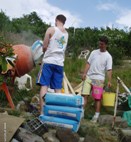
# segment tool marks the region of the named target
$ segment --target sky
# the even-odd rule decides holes
[[[0,0],[0,10],[2,10],[10,19],[15,18],[19,18],[25,15],[35,11],[42,20],[48,24],[54,25],[55,18],[58,14],[62,14],[66,16],[67,20],[65,26],[66,28],[70,27],[81,28],[89,27],[92,28],[96,27],[99,28],[103,27],[104,28],[107,26],[111,28],[127,29],[127,28],[131,27],[131,0]]]

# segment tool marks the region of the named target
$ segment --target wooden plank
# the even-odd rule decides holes
[[[72,94],[75,94],[75,92],[72,87],[66,76],[65,71],[64,73],[64,77],[70,90]]]
[[[79,85],[74,88],[75,93],[81,94],[82,90],[83,82],[83,80]]]
[[[117,109],[118,101],[119,87],[120,83],[119,85],[119,80],[117,80],[117,84],[116,93],[115,105],[114,110],[114,115],[113,119],[112,128],[114,129],[116,117]]]
[[[63,79],[64,91],[66,94],[69,94],[69,91],[67,83],[64,77]]]

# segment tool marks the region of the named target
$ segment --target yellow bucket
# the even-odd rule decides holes
[[[115,105],[115,101],[116,93],[108,92],[104,92],[103,94],[102,105],[105,106],[114,106]]]

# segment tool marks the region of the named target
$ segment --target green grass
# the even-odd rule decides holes
[[[85,66],[86,62],[86,60],[84,59],[78,59],[80,60],[76,59],[66,59],[65,62],[64,70],[66,74],[68,79],[72,85],[72,86],[76,86],[82,81],[81,77],[83,76],[81,76]]]
[[[82,81],[81,78],[82,72],[84,71],[85,63],[86,65],[86,60],[84,59],[66,59],[65,62],[65,72],[69,80],[73,86],[77,85]],[[112,79],[112,84],[111,91],[116,92],[117,81],[117,77],[118,75],[128,88],[131,88],[131,64],[129,67],[128,63],[125,67],[125,65],[123,66],[124,65],[118,66],[113,66]],[[124,88],[120,85],[120,91],[123,92],[123,91],[125,92]],[[107,85],[107,80],[106,78],[105,85]]]
[[[117,79],[116,79],[118,75],[120,78],[128,88],[131,88],[131,67],[129,66],[125,67],[121,66],[115,66],[117,67],[113,67],[112,82],[112,87],[115,92],[117,84]],[[123,89],[122,85],[120,85],[120,92],[126,92],[124,88]]]

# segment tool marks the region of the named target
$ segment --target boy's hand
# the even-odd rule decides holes
[[[107,85],[109,89],[111,86],[111,82],[107,82],[109,83]]]
[[[82,80],[85,80],[86,78],[86,74],[83,74],[82,76]]]

